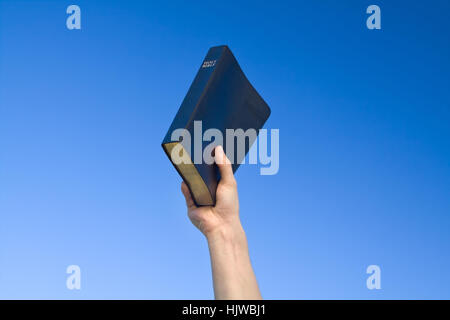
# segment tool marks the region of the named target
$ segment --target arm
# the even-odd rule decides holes
[[[216,194],[217,201],[215,206],[196,207],[187,186],[182,182],[182,191],[185,197],[188,210],[188,215],[193,224],[204,234],[208,242],[211,259],[215,299],[262,299],[250,261],[246,237],[239,218],[239,207],[237,186],[230,163],[221,146],[215,148],[215,161],[219,168],[221,177]]]

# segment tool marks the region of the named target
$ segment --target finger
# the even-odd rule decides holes
[[[196,207],[195,203],[192,198],[192,196],[188,187],[185,183],[184,180],[181,185],[181,190],[185,198],[187,207],[190,208],[194,208]]]
[[[224,152],[223,147],[219,145],[215,149],[215,162],[219,168],[220,173],[221,177],[221,182],[228,184],[234,185],[236,182],[234,177],[230,160],[229,160]]]

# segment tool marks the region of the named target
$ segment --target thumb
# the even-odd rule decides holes
[[[215,162],[219,169],[221,177],[221,182],[222,182],[229,185],[233,185],[236,183],[232,169],[231,163],[224,152],[222,145],[218,145],[215,149],[215,156],[214,154]]]

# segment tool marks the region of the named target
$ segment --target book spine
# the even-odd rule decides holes
[[[171,137],[173,131],[179,128],[185,128],[187,127],[196,107],[212,76],[217,65],[223,50],[223,47],[211,47],[209,50],[200,67],[173,121],[162,143],[172,142]]]

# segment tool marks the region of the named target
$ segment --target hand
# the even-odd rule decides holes
[[[233,174],[230,160],[226,156],[221,145],[215,148],[215,154],[214,159],[220,171],[221,179],[218,185],[216,193],[216,206],[196,206],[193,200],[188,187],[183,181],[181,187],[182,192],[185,197],[188,210],[188,215],[192,223],[208,238],[218,232],[222,232],[225,230],[241,230],[239,215],[239,205],[237,189],[237,184]]]
[[[221,176],[216,193],[216,206],[196,207],[186,184],[182,183],[182,191],[185,197],[188,210],[188,215],[193,224],[206,236],[210,252],[213,277],[214,292],[216,299],[262,299],[250,260],[246,236],[239,219],[239,206],[237,188],[230,161],[226,156],[221,146],[216,146],[215,151],[215,162],[219,168]]]

